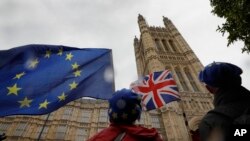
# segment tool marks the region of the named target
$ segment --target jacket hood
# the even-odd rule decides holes
[[[214,96],[214,100],[213,102],[215,107],[218,106],[219,106],[235,103],[245,101],[249,101],[250,99],[250,92],[245,88],[241,86],[237,86],[239,87],[224,88],[220,88],[216,94]]]

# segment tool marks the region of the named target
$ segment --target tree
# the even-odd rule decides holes
[[[240,40],[244,42],[244,46],[242,49],[242,53],[246,51],[248,54],[250,51],[250,1],[248,0],[210,0],[211,4],[213,8],[212,13],[216,14],[217,16],[225,19],[226,21],[221,25],[223,26],[218,26],[218,27],[217,31],[221,32],[223,36],[227,32],[229,33],[228,38],[227,36],[228,42],[227,46],[228,46],[236,41]]]

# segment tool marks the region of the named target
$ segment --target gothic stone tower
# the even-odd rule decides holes
[[[161,116],[165,130],[168,141],[187,141],[191,140],[190,138],[189,129],[194,131],[198,128],[198,124],[205,113],[212,108],[212,97],[202,85],[199,81],[197,77],[199,72],[203,67],[203,66],[197,57],[179,32],[172,22],[167,18],[163,16],[163,20],[165,27],[155,27],[149,26],[143,16],[139,14],[138,18],[138,22],[141,35],[139,40],[136,36],[134,42],[134,48],[135,52],[138,76],[144,76],[152,72],[161,71],[167,69],[171,71],[176,82],[181,96],[181,102],[172,102],[168,104],[160,110]],[[185,121],[182,108],[184,111],[188,122],[188,126],[185,125]]]

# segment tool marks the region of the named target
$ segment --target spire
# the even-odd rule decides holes
[[[172,23],[170,19],[166,17],[163,16],[163,21],[166,28],[168,28],[171,23]]]
[[[146,21],[142,15],[140,14],[138,14],[138,22],[140,30],[140,31],[145,30],[147,30],[148,26]]]
[[[169,19],[168,18],[163,16],[163,22],[165,23],[169,21]]]
[[[138,16],[138,21],[145,21],[144,17],[140,14]]]
[[[138,42],[138,39],[135,35],[134,42]]]
[[[135,35],[134,41],[134,45],[136,48],[136,44],[137,45],[139,40],[138,39]]]

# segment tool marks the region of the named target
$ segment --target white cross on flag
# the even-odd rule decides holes
[[[130,85],[131,89],[136,93],[141,95],[142,97],[142,104],[146,110],[151,110],[159,108],[165,105],[170,102],[180,100],[180,95],[179,95],[176,83],[173,78],[172,75],[169,70],[159,72],[155,72],[145,76],[143,80],[139,81],[141,80],[135,82]]]

